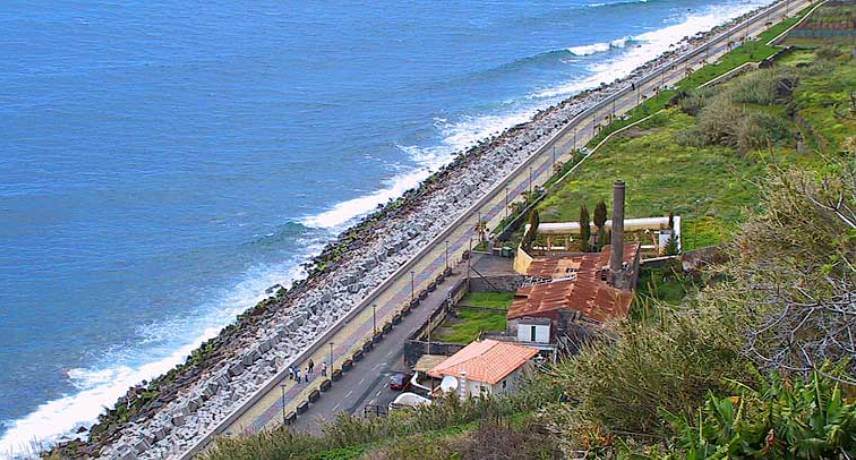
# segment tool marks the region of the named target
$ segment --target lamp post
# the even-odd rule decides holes
[[[372,316],[373,322],[373,335],[377,335],[376,318],[376,304],[372,303],[372,310],[373,318]]]
[[[333,350],[334,342],[330,341],[332,342],[328,342],[329,348],[329,366],[331,374],[332,376],[333,366]]]
[[[412,303],[415,297],[415,271],[411,271],[410,273],[411,277],[411,301]]]
[[[445,251],[444,255],[445,265],[445,269],[447,270],[449,269],[448,258],[448,252],[449,244],[448,240],[445,240]]]
[[[573,150],[576,151],[576,143],[577,131],[577,127],[575,126],[573,130]]]
[[[509,188],[507,185],[505,188],[505,212],[504,219],[507,219],[508,215],[508,204],[509,206],[508,199]]]
[[[284,384],[280,384],[281,392],[281,401],[282,423],[282,427],[284,428],[286,424],[286,419],[285,398],[285,389],[286,385]]]
[[[531,200],[532,186],[532,168],[530,165],[529,170],[529,191],[530,197],[529,197]]]
[[[556,147],[554,144],[552,151],[552,164],[555,165],[556,161]]]

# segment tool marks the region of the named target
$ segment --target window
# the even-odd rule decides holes
[[[530,337],[530,342],[535,342],[536,340],[536,326],[532,325],[534,326],[531,326],[530,333],[531,339]]]

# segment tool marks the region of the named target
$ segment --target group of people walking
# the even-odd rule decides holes
[[[304,382],[308,382],[314,378],[314,372],[315,364],[313,360],[309,359],[304,373],[301,373],[301,370],[299,366],[289,366],[289,379],[294,380],[298,383]],[[327,375],[327,362],[322,362],[320,374],[323,376]]]

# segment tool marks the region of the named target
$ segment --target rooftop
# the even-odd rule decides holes
[[[553,279],[573,278],[579,273],[596,273],[608,268],[611,249],[607,245],[601,252],[559,256],[535,257],[527,268],[527,275]],[[633,263],[640,249],[640,243],[633,242],[624,244],[624,263],[629,265]]]
[[[459,377],[464,371],[468,380],[476,381],[489,384],[496,384],[522,366],[539,353],[536,349],[511,343],[492,340],[484,340],[471,343],[429,371],[429,375],[436,378],[447,376]]]
[[[528,275],[552,280],[552,282],[541,283],[523,287],[518,290],[507,315],[507,319],[516,319],[529,316],[544,316],[562,310],[576,311],[587,318],[601,322],[627,316],[633,297],[633,292],[616,288],[606,282],[603,275],[608,268],[611,249],[608,245],[602,252],[565,256],[543,257],[533,259],[527,270]],[[636,261],[640,248],[640,243],[634,242],[624,244],[623,262],[627,266],[632,266]]]

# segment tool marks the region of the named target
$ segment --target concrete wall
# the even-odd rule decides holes
[[[541,325],[527,324],[523,321],[521,321],[516,324],[518,341],[523,342],[550,343],[550,325]],[[533,327],[535,330],[535,336],[533,341],[532,332]]]
[[[470,278],[469,289],[470,292],[482,292],[493,291],[514,292],[525,282],[526,277],[519,275],[494,275],[485,277],[473,276]]]
[[[518,247],[514,261],[513,268],[518,274],[524,275],[528,273],[528,269],[533,259],[530,255],[525,252],[522,248]]]

